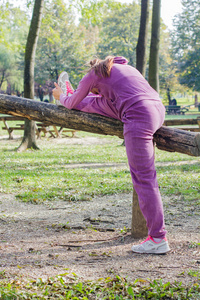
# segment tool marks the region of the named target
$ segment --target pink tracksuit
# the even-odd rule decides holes
[[[163,207],[158,185],[157,180],[154,159],[153,134],[161,127],[164,121],[165,113],[165,109],[157,93],[137,70],[131,66],[127,65],[127,60],[122,57],[115,57],[110,77],[106,78],[102,78],[96,75],[93,70],[86,74],[80,82],[78,87],[71,96],[60,95],[60,103],[69,109],[75,109],[91,113],[95,113],[121,120],[124,125],[124,137],[126,149],[133,185],[138,195],[139,203],[142,212],[147,222],[148,232],[150,236],[158,238],[164,238],[166,234],[164,222]],[[92,88],[98,88],[100,95],[96,95],[91,93]]]

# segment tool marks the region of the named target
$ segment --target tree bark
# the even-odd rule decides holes
[[[149,16],[149,0],[142,0],[141,3],[141,9],[140,26],[139,35],[136,50],[136,66],[137,70],[139,70],[141,74],[145,77],[146,69],[146,53],[148,36],[148,32]]]
[[[134,239],[143,238],[148,235],[148,231],[145,218],[143,216],[139,206],[138,196],[135,190],[136,189],[133,189],[133,193],[132,208],[132,219],[131,234]]]
[[[11,115],[24,117],[28,119],[46,123],[48,125],[55,125],[67,128],[89,132],[105,135],[113,135],[123,139],[123,125],[121,121],[102,116],[103,115],[94,114],[73,110],[69,110],[65,107],[56,105],[13,96],[3,95],[0,94],[0,112]],[[158,149],[164,150],[166,151],[183,153],[192,156],[200,156],[200,133],[196,133],[163,126],[154,134],[154,140]]]
[[[24,97],[34,99],[34,68],[35,56],[40,26],[42,17],[42,13],[43,5],[44,0],[35,0],[34,8],[28,36],[26,45],[25,56],[24,79]],[[25,122],[24,131],[24,135],[21,143],[17,150],[19,152],[23,151],[27,148],[32,148],[37,150],[39,149],[36,144],[35,127],[35,122],[27,119]]]
[[[161,4],[161,0],[153,0],[153,9],[152,20],[151,39],[150,51],[149,68],[149,83],[159,94],[159,54],[160,34],[160,18]]]

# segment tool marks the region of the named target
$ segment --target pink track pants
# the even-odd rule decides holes
[[[124,136],[126,149],[133,185],[138,195],[139,203],[142,213],[147,222],[148,234],[153,237],[160,238],[164,238],[166,234],[164,220],[163,206],[157,180],[154,158],[153,134],[162,126],[165,116],[165,109],[162,103],[158,101],[143,100],[138,102],[131,107],[133,108],[124,114],[122,121],[124,124]]]
[[[142,100],[133,105],[123,116],[121,121],[124,123],[124,136],[126,149],[133,185],[138,195],[140,208],[145,219],[146,219],[148,230],[148,234],[153,237],[160,238],[164,238],[166,234],[164,220],[163,206],[157,180],[154,158],[153,134],[162,126],[165,116],[165,109],[163,105],[160,101],[148,100]],[[98,113],[113,118],[118,118],[115,108],[110,107],[110,102],[103,98],[99,99],[91,96],[85,98],[76,109],[92,113]]]

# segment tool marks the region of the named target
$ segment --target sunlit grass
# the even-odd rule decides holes
[[[79,201],[90,200],[95,195],[101,195],[128,192],[132,191],[131,177],[128,169],[125,147],[121,146],[122,141],[114,137],[97,137],[106,139],[107,143],[97,143],[93,145],[68,144],[69,139],[56,140],[52,139],[44,139],[36,141],[41,150],[37,151],[28,150],[22,153],[18,153],[14,150],[20,145],[20,140],[0,140],[0,189],[2,193],[11,193],[22,201],[30,201],[37,204],[47,201],[63,200],[68,201]],[[129,282],[124,278],[118,277],[101,279],[93,282],[81,281],[75,276],[64,274],[44,280],[40,278],[33,280],[18,278],[10,280],[3,270],[0,274],[0,299],[53,299],[91,299],[95,297],[101,299],[195,299],[200,298],[199,275],[199,270],[188,270],[188,275],[197,282],[186,286],[179,282],[170,282],[164,283],[160,280],[148,281],[148,280]],[[185,206],[194,206],[197,214],[200,203],[200,158],[192,157],[178,153],[170,153],[156,149],[156,157],[158,180],[162,196],[168,196],[175,201],[179,198]],[[87,136],[96,137],[95,135],[90,135],[78,132],[79,137]],[[198,243],[191,243],[188,247],[199,247]],[[113,164],[113,166],[103,167],[102,164]],[[92,162],[101,165],[91,167]],[[118,162],[122,165],[117,166]],[[76,164],[80,164],[78,168]]]
[[[128,281],[128,280],[117,275],[113,277],[104,278],[94,281],[79,281],[75,273],[69,274],[67,273],[45,279],[39,278],[36,280],[24,280],[19,278],[10,282],[7,280],[3,280],[3,278],[6,274],[2,273],[2,278],[0,281],[0,295],[1,299],[78,299],[114,299],[118,300],[133,299],[163,299],[175,300],[188,299],[195,300],[200,298],[200,287],[198,283],[183,285],[182,282],[167,283],[163,283],[161,279],[151,281],[149,280],[138,279],[133,282]],[[194,274],[189,274],[190,276],[194,276]]]
[[[95,135],[78,132],[77,144],[71,144],[67,142],[71,139],[42,139],[37,141],[41,151],[36,151],[28,150],[22,153],[17,153],[15,150],[20,143],[20,140],[1,140],[0,143],[0,187],[2,193],[11,193],[15,195],[20,199],[24,201],[30,201],[34,203],[40,203],[44,201],[68,200],[72,201],[81,200],[89,200],[95,195],[102,195],[128,192],[132,192],[132,184],[127,161],[125,147],[121,146],[122,141],[115,137],[109,137],[97,136],[101,139],[106,139],[103,144],[96,142],[92,145],[86,144],[78,144],[79,137],[89,136],[92,138],[98,137]],[[157,171],[159,184],[162,195],[182,195],[182,199],[199,203],[200,193],[200,162],[199,158],[181,154],[162,151],[156,149],[156,153]],[[97,165],[91,166],[92,163]]]

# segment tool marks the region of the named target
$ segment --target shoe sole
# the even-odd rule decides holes
[[[69,81],[69,77],[67,71],[66,73],[65,71],[61,73],[58,79],[58,84],[63,91],[65,95],[66,93],[66,83],[64,82]]]
[[[138,250],[134,250],[134,248],[131,249],[133,252],[143,254],[158,254],[160,255],[168,253],[171,249],[168,247],[166,249],[148,250],[150,251],[144,250],[145,251],[140,250],[136,251]]]
[[[163,252],[156,252],[148,251],[150,252],[144,251],[145,252],[132,250],[134,253],[143,254],[149,254],[160,255],[164,255],[170,252],[171,250],[172,249],[168,250],[165,252],[161,251]]]

